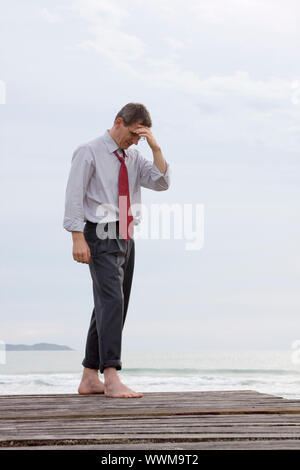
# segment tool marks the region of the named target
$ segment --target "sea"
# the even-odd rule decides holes
[[[122,355],[122,368],[119,372],[120,379],[129,387],[141,392],[204,391],[237,390],[251,390],[291,399],[300,399],[300,359],[294,350],[243,350],[237,351],[175,350],[123,350]],[[77,392],[83,369],[81,363],[84,356],[83,351],[7,351],[2,355],[0,363],[0,395],[57,394],[73,394]],[[100,379],[105,378],[99,372]]]

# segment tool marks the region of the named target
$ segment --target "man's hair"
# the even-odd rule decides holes
[[[149,111],[147,109],[143,104],[139,103],[128,103],[119,111],[115,118],[115,120],[120,117],[122,118],[125,126],[128,126],[137,122],[140,120],[142,125],[148,127],[152,127],[152,122]]]

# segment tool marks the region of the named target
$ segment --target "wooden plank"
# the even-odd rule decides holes
[[[265,443],[271,441],[275,442],[296,441],[300,445],[300,439],[285,435],[279,437],[273,436],[258,435],[251,437],[246,436],[242,437],[238,434],[233,434],[226,436],[222,434],[204,435],[187,435],[183,434],[179,436],[158,436],[154,434],[150,437],[141,435],[137,436],[128,435],[126,439],[108,435],[101,438],[76,438],[76,437],[61,439],[53,439],[49,436],[42,439],[33,436],[26,439],[8,440],[0,445],[0,448],[7,447],[27,447],[31,448],[39,446],[74,445],[85,445],[85,448],[95,445],[105,445],[111,447],[112,445],[119,444],[120,448],[127,449],[129,445],[140,444],[145,448],[151,444],[162,444],[171,443],[178,446],[188,442],[192,443],[194,448],[200,443],[214,443],[215,447],[219,442],[225,443],[229,446],[234,442],[247,442],[251,441],[256,443],[258,442]]]
[[[217,414],[240,413],[244,414],[257,413],[300,413],[300,402],[294,401],[255,392],[223,392],[190,392],[184,393],[180,392],[168,393],[167,397],[160,393],[145,393],[143,398],[117,399],[108,398],[103,395],[92,395],[88,396],[74,395],[50,395],[4,396],[0,397],[0,419],[40,418],[41,414],[48,417],[69,417],[120,416],[174,415],[187,414]]]
[[[270,440],[272,439],[260,441],[256,440],[250,441],[245,440],[233,441],[216,441],[194,442],[184,442],[174,443],[170,442],[158,443],[130,443],[125,445],[123,444],[108,444],[72,445],[57,445],[26,447],[2,447],[3,450],[42,450],[87,450],[85,449],[98,451],[101,450],[107,450],[111,451],[118,450],[199,450],[267,450],[293,450],[300,449],[300,441],[294,440]]]
[[[248,390],[237,391],[145,393],[142,399],[110,399],[102,395],[82,396],[78,394],[48,395],[12,395],[0,396],[0,447],[57,448],[63,446],[74,448],[82,445],[89,449],[93,446],[106,446],[127,449],[129,445],[147,449],[152,445],[163,445],[165,449],[189,445],[193,446],[184,448],[219,448],[242,448],[241,445],[258,447],[258,443],[265,448],[284,448],[285,443],[294,448],[300,448],[300,400],[289,400]]]

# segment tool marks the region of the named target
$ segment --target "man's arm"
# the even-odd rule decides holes
[[[160,147],[155,147],[157,148],[152,149],[153,155],[153,159],[156,166],[161,173],[165,174],[167,169],[167,163],[162,154]]]
[[[88,146],[81,146],[77,148],[73,154],[71,167],[66,190],[65,209],[63,227],[68,231],[72,232],[73,246],[73,257],[75,261],[86,263],[89,263],[90,255],[90,251],[87,243],[86,243],[83,231],[84,229],[84,220],[83,201],[87,186],[94,169],[94,162],[92,154]]]
[[[154,159],[153,163],[142,156],[142,154],[136,149],[139,164],[140,186],[157,191],[163,191],[168,189],[170,185],[170,170],[169,163],[166,162],[166,169],[164,173],[159,170],[157,164]]]
[[[170,184],[170,172],[169,165],[164,158],[160,147],[150,129],[150,128],[139,125],[133,131],[141,136],[145,136],[153,154],[153,163],[150,162],[142,156],[140,152],[137,150],[139,160],[140,176],[140,182],[141,186],[159,191],[168,189]]]

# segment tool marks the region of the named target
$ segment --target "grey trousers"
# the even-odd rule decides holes
[[[89,267],[92,279],[94,304],[86,341],[85,356],[82,362],[83,367],[99,370],[102,374],[106,367],[114,367],[120,371],[122,367],[121,357],[122,333],[128,308],[134,269],[135,243],[133,238],[127,242],[119,236],[119,222],[111,222],[104,224],[98,224],[87,221],[84,228],[84,234],[91,252]],[[99,231],[115,229],[116,239],[110,238],[102,239],[98,237]]]

